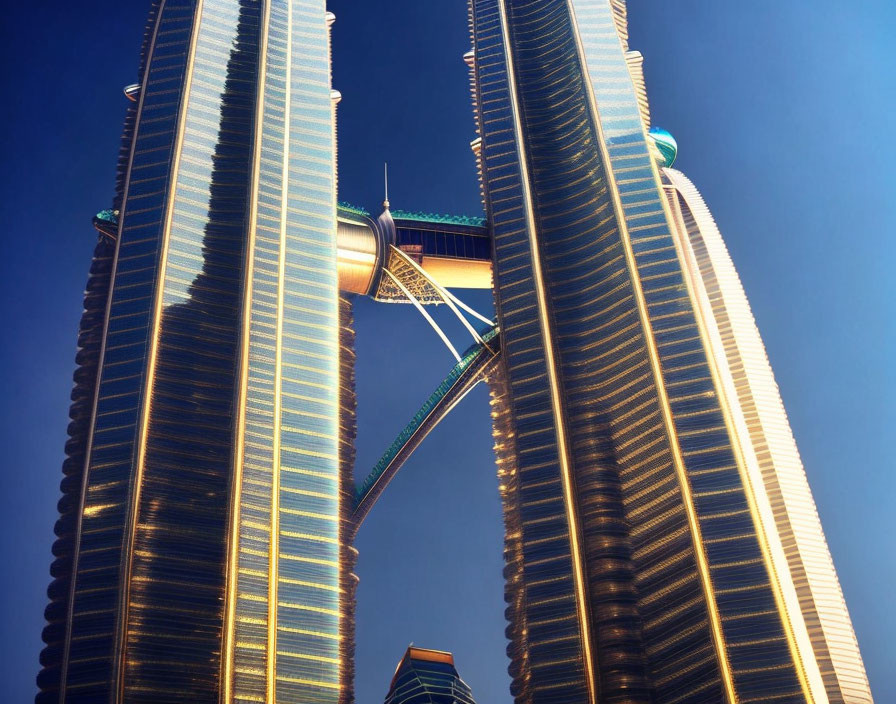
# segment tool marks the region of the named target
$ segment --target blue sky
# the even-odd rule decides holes
[[[893,276],[896,178],[891,167],[892,116],[896,110],[895,7],[885,0],[807,0],[736,2],[630,0],[631,44],[643,53],[654,123],[670,130],[681,145],[678,166],[700,187],[726,238],[766,344],[805,464],[859,638],[877,702],[896,701],[893,585],[896,581],[894,476],[892,456],[896,293]],[[120,87],[134,80],[147,2],[65,3],[55,0],[8,7],[0,34],[4,93],[2,203],[7,242],[0,266],[4,330],[0,344],[2,463],[0,470],[0,589],[0,682],[7,701],[28,701],[34,690],[80,304],[94,237],[90,215],[110,202],[124,103]],[[491,448],[487,393],[480,387],[427,439],[371,514],[360,535],[357,693],[359,702],[381,700],[406,644],[454,650],[459,668],[480,702],[508,703],[501,568],[502,527]],[[463,55],[469,46],[463,0],[330,0],[334,13],[334,85],[345,96],[340,106],[340,197],[375,209],[381,199],[382,162],[389,162],[392,207],[476,215],[480,208],[469,141],[474,135]],[[453,363],[449,354],[410,307],[357,304],[359,422],[358,474],[365,472]],[[480,292],[463,297],[482,311],[490,308],[489,295]],[[455,341],[465,345],[460,327],[449,327]]]

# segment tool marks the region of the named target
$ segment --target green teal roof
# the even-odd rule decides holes
[[[674,163],[677,156],[678,146],[674,137],[667,131],[658,127],[650,127],[649,134],[653,139],[664,159],[664,166],[671,167]]]
[[[485,218],[473,216],[453,215],[445,215],[411,211],[395,210],[390,211],[394,220],[414,220],[427,222],[436,224],[455,225],[478,227],[484,227],[486,223]]]
[[[100,220],[113,223],[117,225],[119,220],[118,218],[119,214],[118,211],[110,209],[105,209],[100,211],[96,214],[96,218]]]
[[[352,205],[341,200],[338,204],[338,209],[349,213],[366,217],[370,217],[370,213],[365,208]]]

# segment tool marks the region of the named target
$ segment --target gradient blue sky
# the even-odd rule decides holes
[[[893,441],[896,287],[893,277],[896,210],[892,116],[896,110],[896,8],[890,0],[760,0],[737,2],[630,0],[632,47],[644,53],[653,120],[678,138],[681,167],[701,189],[725,236],[767,346],[800,447],[879,704],[896,701],[896,610],[891,594],[896,578]],[[4,106],[1,112],[4,164],[0,197],[7,241],[0,263],[0,301],[3,307],[0,502],[0,699],[29,702],[34,690],[81,297],[94,238],[90,216],[110,202],[125,100],[120,87],[134,80],[146,0],[75,2],[10,3],[0,30]],[[380,702],[406,644],[454,650],[462,674],[481,703],[508,704],[501,568],[502,527],[491,448],[487,395],[480,387],[432,435],[404,469],[360,532],[357,701]],[[474,137],[463,54],[469,47],[464,0],[330,0],[334,13],[334,86],[340,90],[340,197],[375,209],[381,197],[382,161],[390,161],[392,207],[472,214],[480,210],[469,140]],[[450,356],[410,307],[357,304],[359,421],[358,474],[365,472],[451,365]],[[481,310],[491,308],[488,294],[463,296]],[[462,330],[452,327],[453,338],[463,345]]]

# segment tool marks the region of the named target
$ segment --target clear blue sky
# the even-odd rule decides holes
[[[879,704],[896,701],[896,609],[891,595],[896,576],[893,439],[896,290],[893,275],[896,210],[892,116],[896,111],[896,7],[888,0],[805,0],[737,2],[630,0],[632,46],[644,54],[654,122],[672,131],[680,145],[679,165],[701,189],[723,231],[757,317],[800,447]],[[2,461],[0,472],[0,700],[29,702],[34,690],[80,304],[93,241],[91,213],[110,204],[124,104],[121,87],[134,80],[147,1],[73,3],[51,0],[6,7],[2,29],[3,129],[2,211],[7,240],[0,267],[4,327],[0,345]],[[424,443],[369,518],[360,535],[357,701],[380,702],[407,643],[455,650],[459,669],[481,703],[508,704],[501,568],[502,529],[491,447],[487,395],[481,387]],[[335,13],[334,84],[343,94],[339,122],[341,198],[374,208],[381,198],[381,164],[389,160],[392,207],[477,215],[480,207],[469,140],[474,137],[463,54],[469,47],[464,0],[330,0]],[[357,311],[360,420],[358,474],[370,466],[450,366],[452,359],[411,308],[360,302]],[[489,296],[481,293],[464,297],[477,308],[489,309]],[[460,345],[463,330],[451,328]]]

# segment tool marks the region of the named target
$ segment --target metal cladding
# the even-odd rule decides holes
[[[443,216],[420,213],[411,213],[395,210],[392,214],[396,224],[396,246],[414,258],[424,270],[448,288],[465,288],[492,289],[491,255],[491,241],[484,219],[480,218]]]
[[[339,288],[345,292],[365,295],[372,292],[377,273],[381,267],[381,260],[384,247],[384,240],[374,222],[364,215],[340,209],[337,221],[337,247]]]
[[[359,580],[354,571],[359,551],[352,545],[355,536],[357,524],[352,513],[355,506],[354,477],[357,401],[355,391],[355,357],[352,300],[344,295],[340,295],[340,366],[339,389],[340,424],[339,430],[340,498],[339,534],[341,573],[342,613],[339,624],[339,657],[341,661],[341,685],[343,694],[342,701],[349,702],[353,691],[355,634],[354,629],[356,592]]]
[[[67,642],[68,610],[73,583],[72,577],[80,532],[80,499],[85,481],[85,463],[101,354],[104,321],[115,248],[114,241],[106,237],[100,237],[96,245],[84,296],[84,308],[79,329],[74,386],[71,395],[72,403],[69,414],[68,440],[65,447],[66,458],[63,464],[62,496],[58,505],[60,516],[55,527],[56,540],[52,550],[54,558],[50,571],[54,579],[48,590],[50,602],[45,611],[47,623],[42,635],[46,646],[41,655],[43,669],[38,677],[38,685],[42,690],[37,702],[59,701],[62,670]]]
[[[334,19],[322,0],[157,0],[152,3],[137,84],[131,84],[114,199],[93,221],[99,235],[85,295],[44,641],[37,704],[113,702],[353,703],[356,532],[379,495],[427,434],[481,381],[489,381],[500,496],[504,505],[506,598],[512,695],[519,704],[760,702],[869,703],[872,697],[843,598],[770,367],[724,243],[696,189],[671,166],[678,148],[668,132],[648,128],[650,115],[640,53],[629,51],[624,0],[471,0],[469,68],[477,135],[472,141],[487,219],[390,210],[387,195],[380,216],[337,202],[335,110],[341,96],[330,84],[330,32]],[[352,298],[413,304],[458,360],[358,487],[353,480],[356,416]],[[399,666],[386,702],[473,701],[447,653],[410,648]],[[447,305],[474,340],[461,354],[427,311],[427,305]],[[493,288],[498,314],[497,324],[468,307],[447,288]]]
[[[381,300],[408,302],[404,295],[378,296],[382,286],[390,287],[388,280],[383,280],[383,271],[389,268],[389,246],[394,245],[410,256],[445,287],[489,289],[492,285],[490,236],[482,218],[444,216],[399,211],[391,212],[387,207],[374,222],[367,212],[342,204],[338,212],[337,240],[339,285],[344,292],[373,295]]]

